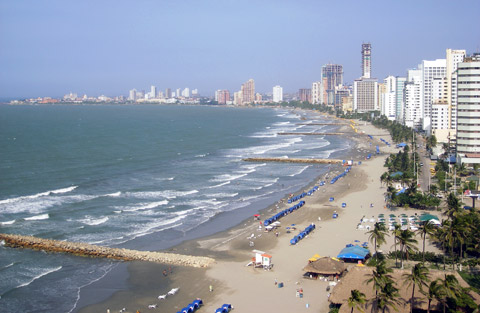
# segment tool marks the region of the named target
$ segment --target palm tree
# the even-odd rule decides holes
[[[375,268],[372,272],[371,276],[372,276],[370,279],[366,280],[367,285],[368,284],[373,282],[373,288],[375,291],[375,297],[377,305],[378,305],[378,294],[387,283],[393,282],[392,276],[387,273],[389,273],[393,271],[392,269],[388,268],[387,269],[386,262],[383,260],[379,262],[378,261]]]
[[[428,273],[428,269],[422,264],[417,263],[412,269],[412,272],[403,274],[402,276],[404,280],[404,284],[408,284],[408,287],[412,286],[411,305],[411,313],[413,313],[414,299],[415,291],[415,287],[418,286],[421,292],[423,290],[423,286],[426,286],[429,280]]]
[[[422,225],[424,226],[416,232],[420,234],[423,241],[422,263],[424,263],[425,255],[425,246],[426,236],[428,235],[432,235],[435,229],[434,225],[428,221]]]
[[[393,231],[392,229],[392,234],[394,235],[394,239],[395,253],[395,267],[398,267],[397,262],[397,247],[398,237],[401,231],[401,226],[399,224],[395,224],[394,227]]]
[[[406,260],[408,260],[408,256],[413,250],[417,250],[416,245],[418,241],[414,238],[414,233],[411,231],[407,229],[408,230],[401,230],[399,236],[397,237],[400,244],[401,258],[401,268],[403,268],[403,264],[404,252]]]
[[[459,296],[462,291],[462,289],[458,281],[454,275],[448,274],[450,275],[445,275],[444,279],[439,279],[437,280],[441,286],[441,287],[443,291],[443,297],[439,299],[443,306],[443,312],[447,311],[446,310],[447,300],[449,298],[457,298],[457,296]]]
[[[370,235],[369,237],[370,243],[371,241],[374,245],[375,249],[375,257],[377,261],[377,246],[381,246],[380,245],[385,243],[385,236],[389,236],[385,225],[381,223],[378,222],[374,224],[374,228],[366,233]]]
[[[399,296],[398,288],[395,287],[393,281],[388,281],[382,288],[378,296],[377,303],[377,308],[382,308],[382,312],[384,312],[391,307],[396,311],[397,311],[397,309],[396,305],[400,303]]]
[[[427,313],[430,313],[431,303],[432,300],[435,299],[440,302],[442,303],[442,298],[443,300],[446,296],[445,291],[443,287],[441,282],[439,280],[435,280],[429,283],[428,290],[422,293],[424,293],[428,300],[428,302]]]
[[[454,193],[450,193],[447,198],[447,208],[444,214],[447,215],[450,220],[457,216],[462,212],[461,210],[461,206],[462,204],[459,198],[454,195]]]
[[[348,306],[351,307],[351,313],[353,313],[354,309],[355,308],[362,312],[364,312],[362,305],[366,302],[366,298],[365,294],[356,289],[352,290],[351,291],[351,295],[348,300]]]

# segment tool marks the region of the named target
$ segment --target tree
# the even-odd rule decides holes
[[[365,294],[356,289],[352,290],[351,291],[351,295],[348,300],[348,306],[351,307],[351,313],[353,313],[354,309],[355,308],[362,312],[364,312],[362,305],[366,303],[366,298]]]
[[[393,282],[392,276],[387,273],[393,272],[392,271],[392,269],[386,267],[386,264],[384,260],[382,260],[378,262],[377,261],[375,269],[373,270],[371,275],[372,277],[367,280],[366,281],[367,284],[373,283],[373,288],[375,291],[375,302],[378,307],[378,302],[379,298],[378,295],[388,282]]]
[[[374,228],[366,233],[369,234],[369,240],[374,244],[375,252],[375,257],[377,261],[377,249],[380,245],[385,243],[385,237],[388,236],[388,233],[385,225],[381,223],[378,222],[374,224]]]
[[[422,228],[417,231],[421,236],[421,237],[423,240],[422,259],[422,263],[426,262],[425,261],[425,246],[426,236],[428,235],[432,235],[435,230],[435,228],[433,224],[428,221],[425,223],[424,223]]]
[[[431,303],[432,300],[435,299],[441,303],[443,303],[442,300],[446,298],[445,290],[444,289],[442,285],[439,281],[440,280],[436,280],[431,282],[430,283],[428,287],[428,288],[424,293],[428,300],[428,302],[427,313],[430,313]]]
[[[415,292],[415,288],[417,285],[422,293],[423,291],[423,286],[426,286],[429,280],[428,273],[428,269],[422,264],[418,263],[412,268],[412,272],[403,274],[402,276],[404,280],[404,284],[407,284],[409,287],[412,286],[411,305],[411,309],[409,310],[413,313],[414,299]]]
[[[384,312],[391,307],[395,309],[397,312],[397,308],[396,305],[400,303],[399,296],[398,288],[395,287],[393,281],[387,281],[383,287],[382,287],[378,296],[377,302],[377,306],[378,308],[382,308],[382,312]]]
[[[458,197],[456,197],[454,193],[450,193],[447,198],[447,208],[445,212],[444,213],[450,220],[455,217],[459,215],[462,211],[461,210],[462,203]]]
[[[394,227],[393,231],[392,229],[392,234],[394,235],[394,239],[395,253],[395,267],[398,267],[397,262],[397,249],[398,237],[401,231],[401,226],[399,224],[395,224]]]
[[[397,237],[400,244],[401,258],[401,268],[403,268],[403,264],[404,254],[407,261],[408,260],[408,256],[413,250],[417,250],[416,246],[417,242],[417,241],[414,237],[414,233],[411,231],[407,229],[408,230],[401,230],[399,236]]]

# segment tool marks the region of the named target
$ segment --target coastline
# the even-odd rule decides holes
[[[195,298],[203,298],[206,304],[213,302],[219,290],[225,288],[225,283],[209,274],[212,269],[188,269],[181,267],[172,267],[172,274],[165,276],[161,274],[167,266],[159,264],[154,265],[143,262],[132,262],[123,267],[129,269],[118,275],[127,275],[125,282],[126,288],[116,289],[109,282],[90,287],[90,295],[93,289],[100,293],[105,292],[112,294],[107,299],[97,303],[85,303],[81,298],[74,312],[99,312],[104,311],[108,308],[114,310],[125,307],[127,311],[146,310],[149,304],[158,303],[160,310],[177,310],[189,303]],[[230,220],[231,225],[225,230],[211,234],[207,234],[195,239],[187,239],[181,243],[174,246],[166,251],[213,257],[218,261],[212,268],[219,268],[219,265],[231,262],[243,262],[249,258],[252,248],[244,238],[246,233],[254,232],[258,222],[253,222],[252,214],[248,214],[246,218]],[[281,220],[299,224],[304,223],[309,220],[316,221],[320,215],[322,221],[331,220],[331,214],[336,210],[342,215],[344,210],[334,205],[324,204],[328,199],[326,191],[328,188],[328,195],[335,193],[337,198],[363,188],[349,184],[348,188],[344,188],[340,182],[334,185],[329,184],[307,199],[307,209],[303,209]],[[330,157],[341,157],[347,159],[363,160],[366,155],[373,152],[373,147],[366,145],[366,139],[354,139],[354,146],[347,151],[336,152]],[[267,238],[267,233],[262,239],[255,242],[254,248],[267,251],[275,250],[279,240],[286,240],[284,235],[280,234],[279,238]],[[259,210],[262,219],[276,210],[276,205],[283,205],[279,202],[265,204],[264,208]],[[181,292],[166,300],[157,300],[158,295],[164,294],[169,290],[180,286]],[[224,212],[214,217],[209,223],[219,223],[224,222],[232,212]],[[308,190],[325,177],[324,172],[299,191]],[[343,171],[342,166],[332,165],[328,174],[330,178]],[[351,131],[350,126],[335,126],[338,131]],[[207,291],[212,284],[217,292],[211,293]],[[340,181],[346,181],[351,174]],[[314,211],[321,208],[320,213]],[[312,111],[307,113],[320,114]],[[289,195],[284,195],[283,200]],[[145,272],[150,273],[145,277]],[[286,202],[282,207],[287,206]]]

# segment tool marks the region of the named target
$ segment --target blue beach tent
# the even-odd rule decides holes
[[[363,248],[357,245],[348,247],[342,249],[338,255],[337,254],[337,258],[342,259],[347,259],[364,260],[369,253],[370,253],[368,249]]]

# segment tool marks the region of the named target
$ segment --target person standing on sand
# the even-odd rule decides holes
[[[213,287],[211,284],[209,287],[209,291],[212,292],[213,292]]]

